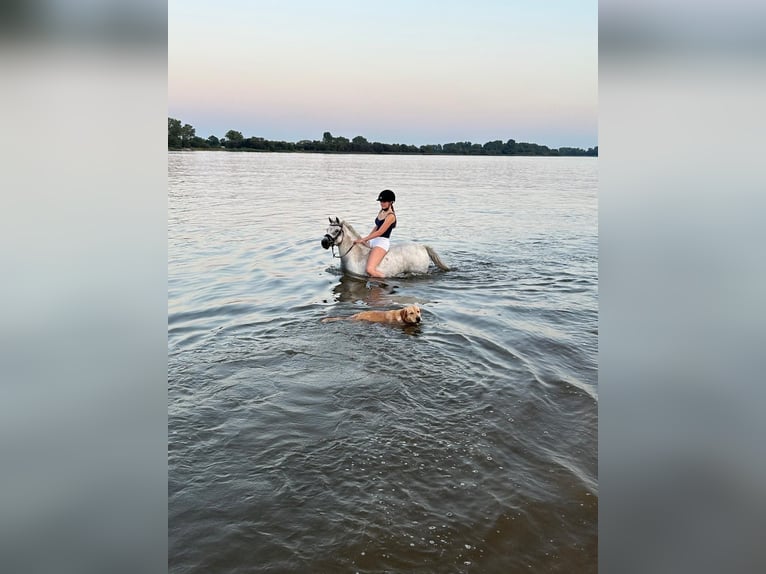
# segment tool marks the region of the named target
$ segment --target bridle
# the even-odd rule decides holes
[[[339,246],[340,243],[342,243],[342,238],[345,232],[344,231],[342,225],[340,225],[340,232],[334,237],[330,236],[329,234],[325,234],[325,238],[326,238],[330,241],[333,257],[334,258],[342,258],[346,256],[352,250],[356,244],[352,242],[351,246],[348,249],[344,254],[340,255],[335,255],[334,249],[336,245],[336,239],[341,238],[337,245]]]

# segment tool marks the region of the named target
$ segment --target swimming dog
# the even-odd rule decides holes
[[[411,305],[401,309],[382,311],[370,310],[372,311],[363,311],[347,317],[330,317],[322,319],[322,322],[326,322],[342,320],[364,321],[380,323],[407,325],[413,325],[421,323],[421,309],[416,305]]]

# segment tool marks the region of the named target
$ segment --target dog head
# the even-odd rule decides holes
[[[421,311],[417,305],[410,305],[400,310],[400,314],[402,321],[406,324],[419,324],[421,321]]]

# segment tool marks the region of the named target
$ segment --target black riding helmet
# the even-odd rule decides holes
[[[396,198],[394,193],[392,190],[386,189],[381,191],[376,201],[381,201],[394,202]]]

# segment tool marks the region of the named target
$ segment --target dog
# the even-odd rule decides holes
[[[379,323],[406,325],[416,325],[421,323],[421,309],[416,305],[411,305],[400,309],[381,311],[372,310],[370,311],[363,311],[347,317],[330,317],[322,319],[322,322],[326,322],[344,320],[365,321]]]

